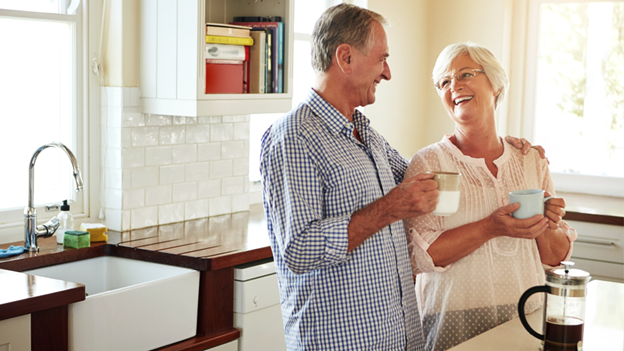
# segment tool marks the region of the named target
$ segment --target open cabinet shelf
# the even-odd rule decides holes
[[[286,112],[291,109],[292,94],[293,0],[142,0],[140,6],[140,83],[142,112],[152,114],[186,116],[194,117],[198,116],[231,115]],[[228,23],[233,21],[234,16],[281,16],[284,26],[284,93],[250,94],[205,94],[205,23]]]

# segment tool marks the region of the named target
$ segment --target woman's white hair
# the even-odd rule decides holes
[[[495,90],[499,90],[499,93],[495,100],[495,109],[504,99],[509,86],[509,81],[506,73],[500,62],[491,51],[484,47],[471,42],[449,44],[440,54],[437,59],[434,67],[432,77],[435,84],[443,76],[447,73],[453,60],[464,55],[468,55],[474,61],[483,67],[485,74]],[[438,95],[442,92],[438,89]]]

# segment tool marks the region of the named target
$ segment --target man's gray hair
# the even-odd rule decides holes
[[[434,84],[440,80],[448,70],[453,60],[461,56],[468,55],[474,61],[483,67],[486,75],[495,90],[501,90],[495,100],[495,109],[505,99],[506,92],[509,87],[509,81],[506,72],[501,64],[491,51],[484,47],[471,42],[459,43],[448,45],[440,54],[437,59],[434,67],[432,76]],[[437,93],[441,94],[440,89]]]
[[[326,10],[316,22],[313,31],[311,39],[312,47],[312,66],[317,73],[322,73],[328,71],[331,66],[333,57],[338,46],[344,43],[351,45],[363,54],[367,54],[374,40],[374,34],[373,29],[374,21],[378,22],[382,25],[386,25],[387,21],[384,17],[377,13],[354,5],[344,3],[332,7]]]

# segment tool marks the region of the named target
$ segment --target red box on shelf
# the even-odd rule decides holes
[[[207,59],[205,72],[206,82],[205,93],[208,94],[234,93],[239,94],[244,92],[243,83],[243,74],[245,61],[227,60],[215,60]]]

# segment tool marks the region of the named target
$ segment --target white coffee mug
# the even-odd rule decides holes
[[[510,204],[516,203],[520,203],[520,208],[516,211],[512,213],[512,217],[520,219],[524,219],[532,217],[538,214],[544,214],[544,203],[554,196],[544,197],[544,190],[538,189],[524,189],[510,192],[509,194]]]
[[[431,213],[438,216],[449,216],[458,210],[460,198],[461,173],[449,172],[435,171],[430,173],[435,174],[433,179],[438,184],[439,196],[439,200],[435,210]]]

